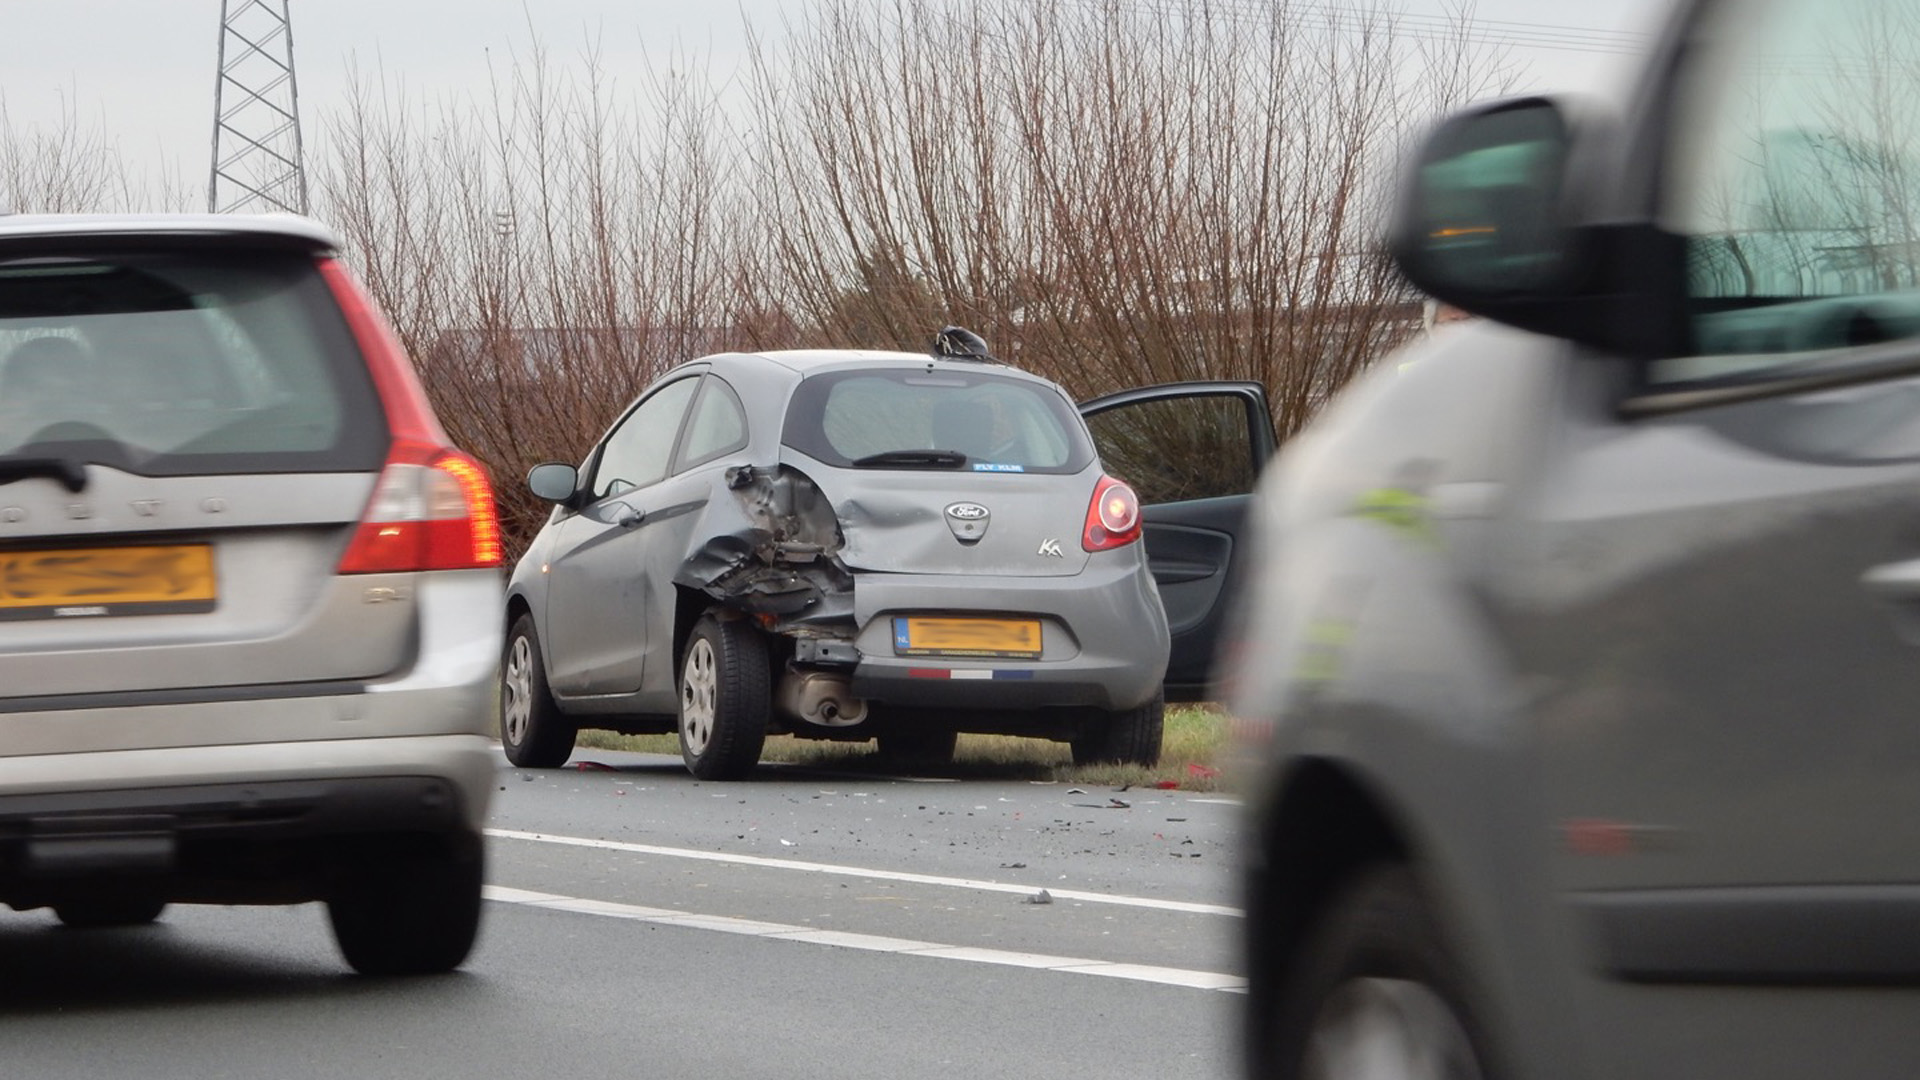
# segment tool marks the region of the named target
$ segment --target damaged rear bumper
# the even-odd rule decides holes
[[[852,692],[862,699],[894,705],[953,708],[1016,709],[1080,706],[1117,710],[1135,707],[1152,698],[1164,678],[1170,648],[1165,620],[1151,575],[1135,556],[1095,558],[1084,572],[1069,577],[1012,579],[954,575],[858,574],[854,597],[860,659],[852,674]],[[1043,655],[1033,660],[895,655],[892,618],[923,614],[1039,617],[1042,623]]]

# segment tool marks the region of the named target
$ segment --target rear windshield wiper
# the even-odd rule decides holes
[[[87,485],[87,472],[82,462],[71,458],[52,456],[19,456],[15,457],[0,457],[0,485],[31,478],[47,478],[59,481],[69,492],[80,493]]]
[[[857,468],[880,467],[911,467],[952,469],[962,467],[968,460],[966,455],[957,451],[926,449],[904,449],[883,452],[852,460],[851,465]]]

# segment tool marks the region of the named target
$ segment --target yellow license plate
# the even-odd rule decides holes
[[[211,546],[203,544],[187,544],[17,551],[0,551],[0,619],[211,612],[216,601],[216,585]]]
[[[961,617],[899,617],[894,619],[895,651],[897,655],[1039,658],[1042,651],[1041,622],[1034,619],[996,619]]]

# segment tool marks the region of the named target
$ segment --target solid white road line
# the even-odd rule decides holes
[[[485,831],[491,837],[784,870],[854,877],[1030,896],[1044,887],[1056,900],[1079,901],[1186,913],[1240,917],[1244,912],[1230,906],[1052,888],[1048,886],[1005,883],[735,854],[490,828]]]
[[[489,885],[483,893],[488,900],[587,915],[867,951],[1064,972],[1183,987],[1241,993],[1246,990],[1246,979],[1229,974],[983,948],[963,947],[914,940],[782,924],[585,899]]]

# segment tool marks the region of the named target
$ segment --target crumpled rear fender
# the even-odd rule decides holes
[[[690,549],[674,578],[676,584],[701,591],[723,605],[755,615],[773,615],[782,623],[818,623],[844,619],[851,620],[853,578],[837,556],[845,542],[830,502],[806,474],[788,465],[746,465],[730,467],[725,475],[725,498],[709,498],[691,535]]]

